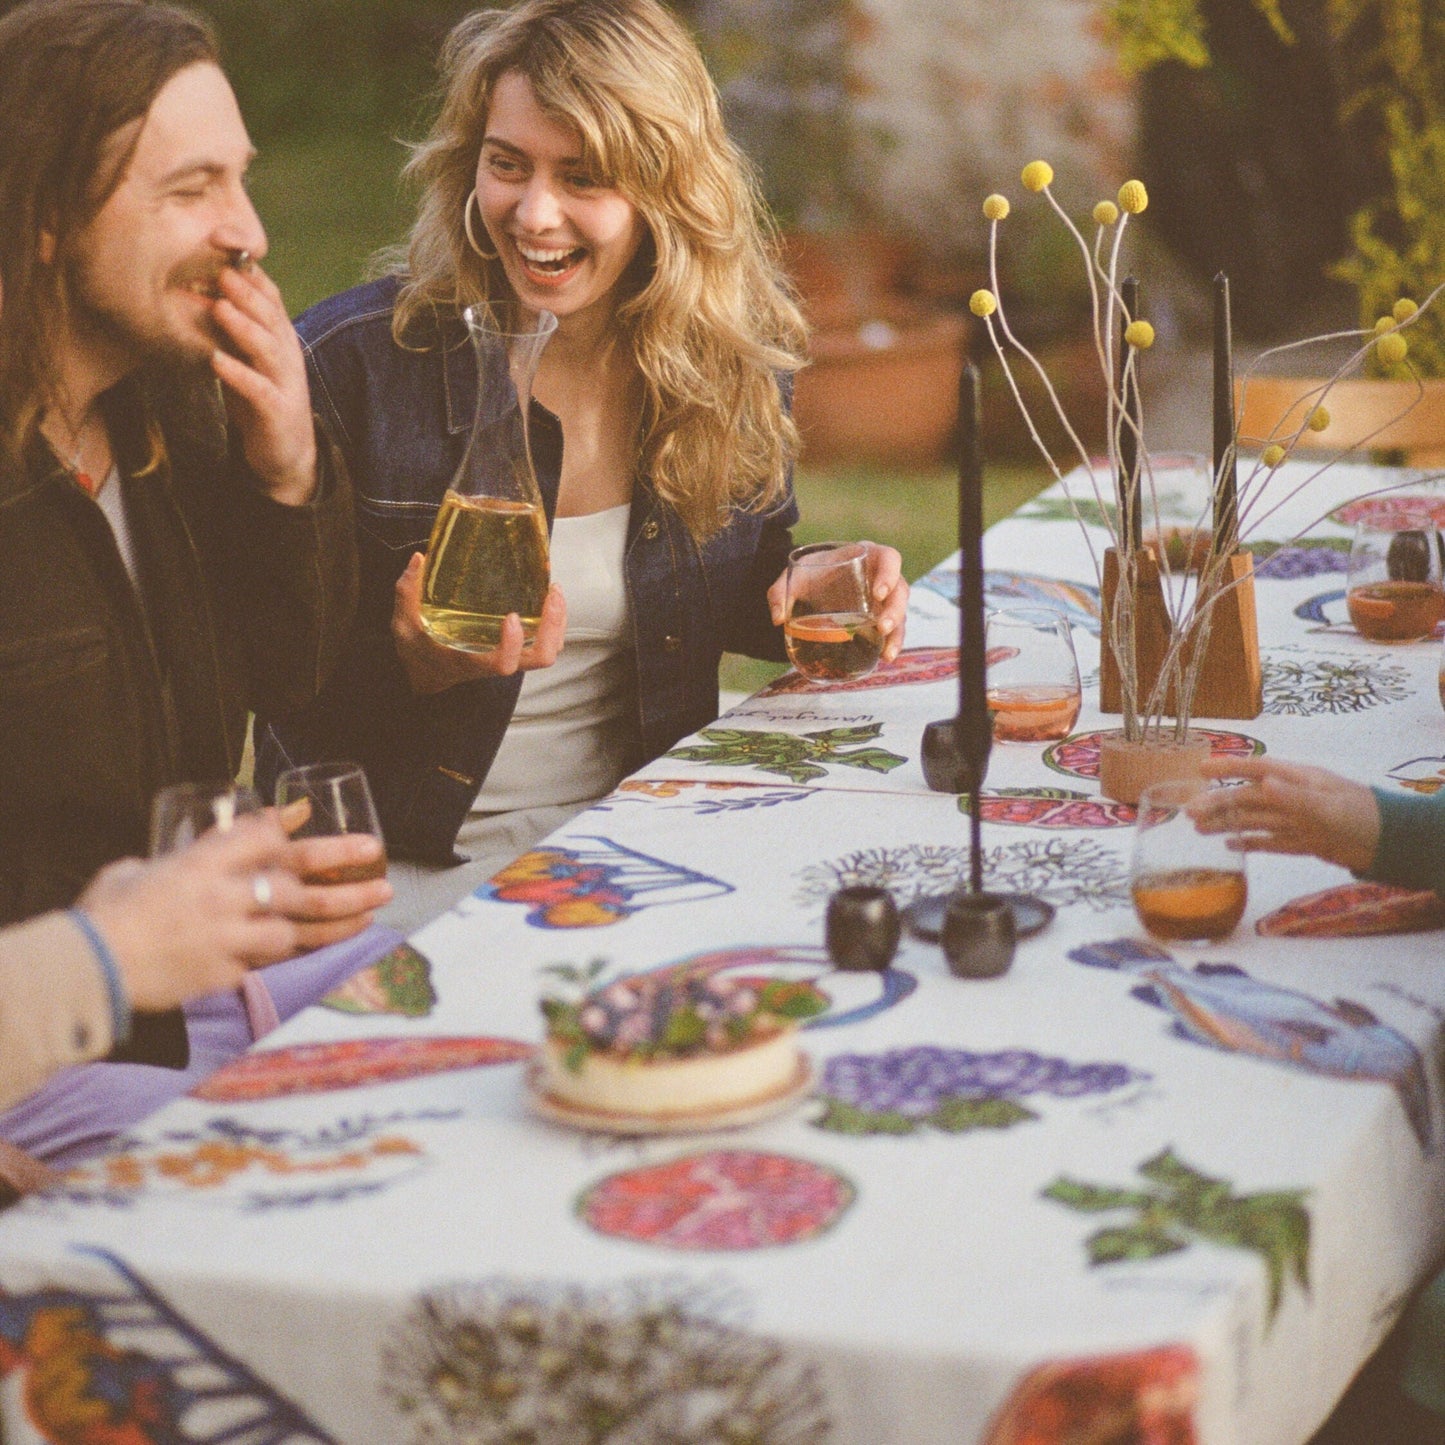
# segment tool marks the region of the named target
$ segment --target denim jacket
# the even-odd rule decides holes
[[[392,339],[392,311],[400,281],[394,276],[342,293],[308,310],[298,319],[316,409],[331,426],[349,466],[355,492],[361,584],[358,619],[343,659],[321,696],[303,711],[258,723],[257,772],[266,787],[284,766],[331,757],[361,761],[371,782],[389,849],[434,864],[456,862],[455,839],[494,759],[519,695],[522,675],[474,680],[426,697],[411,693],[389,633],[395,583],[414,551],[424,547],[445,490],[461,462],[476,408],[478,381],[473,351],[459,316],[440,313],[425,349],[403,349]],[[784,568],[797,512],[791,491],[766,515],[735,509],[725,527],[699,548],[673,510],[640,478],[633,494],[625,551],[638,711],[629,768],[637,768],[718,715],[717,666],[723,650],[778,660],[784,656],[780,630],[772,625],[764,593]],[[534,403],[531,414],[533,457],[550,527],[555,511],[562,457],[562,433],[554,415]]]

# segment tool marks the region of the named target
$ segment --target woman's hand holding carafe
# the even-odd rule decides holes
[[[566,623],[566,604],[560,589],[554,585],[548,591],[535,637],[530,647],[525,647],[521,618],[514,613],[503,623],[501,644],[489,653],[471,653],[448,647],[434,639],[423,629],[420,606],[424,553],[415,553],[396,584],[391,630],[397,654],[413,692],[418,695],[436,694],[460,683],[488,676],[502,676],[552,665],[562,649]]]

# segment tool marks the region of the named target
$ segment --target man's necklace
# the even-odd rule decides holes
[[[77,445],[68,459],[62,458],[62,464],[75,483],[91,497],[95,497],[101,486],[92,475],[82,467],[82,460],[86,445],[88,418],[86,423],[71,433],[77,439]]]

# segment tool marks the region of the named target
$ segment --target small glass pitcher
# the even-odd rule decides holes
[[[520,615],[526,646],[533,642],[550,582],[548,528],[530,449],[529,414],[533,382],[541,355],[558,322],[550,312],[538,312],[527,330],[500,331],[487,308],[470,307],[463,311],[478,370],[478,399],[471,434],[464,456],[433,524],[421,585],[421,619],[426,632],[443,644],[466,652],[490,652],[500,644],[502,623],[511,612]]]

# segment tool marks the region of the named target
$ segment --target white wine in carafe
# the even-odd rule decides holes
[[[422,578],[421,619],[427,633],[446,645],[463,651],[490,652],[499,645],[503,620],[512,612],[520,614],[527,646],[534,639],[550,580],[546,519],[540,505],[491,497],[465,497],[449,489],[433,526]]]

